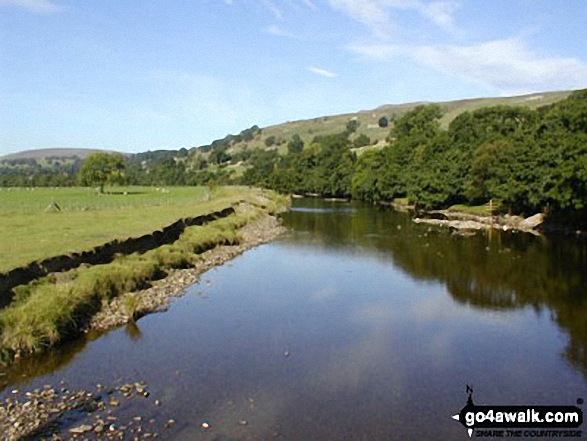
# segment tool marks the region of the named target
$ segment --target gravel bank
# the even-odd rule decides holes
[[[135,319],[151,313],[165,311],[173,298],[183,295],[185,288],[197,282],[200,275],[213,267],[221,265],[247,250],[258,245],[272,241],[284,233],[286,229],[281,224],[280,220],[270,215],[266,215],[244,226],[238,231],[241,238],[239,245],[226,245],[218,246],[201,254],[201,260],[192,268],[187,269],[173,270],[163,279],[154,282],[150,288],[138,292],[117,297],[92,318],[87,331],[101,331],[126,324],[129,320],[128,302],[127,297],[130,295],[134,296],[137,303],[134,312]]]

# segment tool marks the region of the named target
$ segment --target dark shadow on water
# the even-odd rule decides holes
[[[124,329],[125,329],[125,333],[131,340],[135,341],[139,341],[142,337],[142,333],[139,327],[136,322],[132,321],[127,324]]]

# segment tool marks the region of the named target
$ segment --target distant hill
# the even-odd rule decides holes
[[[264,140],[270,137],[275,137],[276,143],[269,148],[277,148],[283,154],[286,150],[286,142],[290,140],[293,135],[298,134],[307,144],[316,136],[342,132],[349,121],[354,118],[360,123],[354,137],[364,134],[370,138],[372,144],[385,143],[385,139],[389,133],[394,118],[403,115],[419,105],[433,103],[431,102],[415,102],[411,103],[384,105],[371,110],[364,110],[353,113],[319,117],[312,119],[289,122],[262,128],[262,135],[247,143],[243,142],[231,143],[231,151],[238,151],[246,145],[250,148],[268,148]],[[442,128],[447,128],[450,122],[460,114],[466,111],[474,111],[481,108],[500,105],[517,106],[525,106],[533,109],[560,101],[568,97],[572,91],[559,91],[553,92],[535,93],[521,96],[488,98],[478,98],[444,102],[437,102],[443,109],[445,113],[440,121]],[[379,127],[378,122],[381,117],[389,118],[389,127]]]
[[[28,150],[11,154],[0,156],[0,161],[4,160],[27,159],[65,158],[76,157],[83,159],[92,154],[98,152],[103,152],[106,150],[92,149],[87,149],[79,148],[81,149],[69,148],[48,148],[46,149]]]
[[[353,150],[359,155],[367,150],[381,148],[388,144],[387,139],[393,126],[393,121],[420,105],[433,103],[431,102],[415,102],[411,103],[384,105],[371,110],[362,110],[357,112],[330,116],[324,116],[306,120],[290,121],[279,124],[261,128],[254,126],[235,135],[228,135],[224,138],[189,150],[189,157],[181,160],[185,161],[186,169],[200,169],[201,161],[206,161],[208,171],[216,172],[220,166],[228,176],[239,177],[250,165],[248,158],[254,149],[267,150],[275,150],[282,155],[287,152],[287,144],[296,134],[302,139],[307,147],[315,137],[344,132],[349,121],[355,120],[356,131],[350,137],[352,143],[361,136],[361,140]],[[484,107],[501,106],[524,106],[532,109],[553,104],[568,97],[573,91],[556,91],[508,97],[466,99],[436,103],[442,108],[443,116],[440,120],[441,127],[447,129],[450,123],[460,114],[467,111],[472,112]],[[388,120],[388,124],[381,127],[379,121],[384,117]],[[179,159],[178,153],[170,150],[167,154]],[[225,149],[226,155],[222,154],[223,159],[219,161],[220,156],[214,155]]]
[[[282,154],[287,151],[287,143],[297,133],[308,146],[314,137],[343,132],[349,121],[356,120],[358,124],[356,132],[352,136],[352,140],[364,134],[369,138],[369,145],[356,150],[362,151],[374,147],[381,147],[385,145],[394,119],[423,104],[428,104],[432,102],[415,102],[411,103],[383,105],[371,110],[363,110],[353,113],[319,117],[311,119],[288,122],[261,128],[255,126],[244,130],[238,135],[229,135],[223,139],[212,142],[208,145],[190,149],[170,150],[157,150],[135,154],[122,153],[138,164],[143,164],[143,168],[169,158],[185,161],[189,168],[192,158],[201,155],[208,159],[212,151],[220,147],[226,148],[229,154],[234,155],[246,149],[275,149]],[[498,105],[523,106],[534,108],[552,104],[566,98],[572,91],[538,93],[509,97],[467,99],[437,103],[443,108],[444,114],[440,121],[442,127],[447,128],[450,122],[461,113]],[[52,148],[48,149],[31,150],[0,156],[0,161],[31,159],[42,161],[48,158],[70,158],[75,156],[82,159],[93,153],[105,150],[89,149]],[[242,172],[246,159],[243,165],[228,165],[228,170],[234,169],[238,173]],[[389,120],[388,126],[380,127],[378,123],[383,116]]]

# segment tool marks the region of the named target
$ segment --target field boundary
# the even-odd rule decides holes
[[[126,255],[134,253],[142,253],[176,241],[187,227],[204,225],[215,220],[227,217],[236,212],[234,207],[241,202],[237,202],[226,208],[203,215],[193,217],[183,218],[161,229],[137,238],[129,238],[121,241],[117,239],[83,252],[56,256],[15,268],[5,273],[0,273],[0,309],[10,304],[14,296],[12,289],[20,285],[24,285],[54,272],[62,272],[77,268],[84,264],[94,265],[111,263],[115,256],[121,254]]]

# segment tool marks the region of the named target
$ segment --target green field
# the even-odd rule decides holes
[[[77,188],[1,190],[0,195],[0,232],[1,242],[0,270],[6,270],[48,257],[86,250],[114,239],[123,239],[151,233],[182,218],[205,214],[227,208],[239,202],[249,202],[240,205],[229,216],[211,221],[203,225],[187,227],[173,243],[165,244],[141,254],[117,255],[108,263],[89,266],[84,265],[56,275],[52,274],[13,288],[15,295],[10,304],[0,311],[0,364],[10,362],[16,354],[44,351],[79,332],[89,320],[115,297],[124,295],[125,314],[133,321],[140,304],[139,295],[134,292],[170,269],[191,267],[201,259],[200,253],[219,245],[240,243],[239,228],[265,214],[276,212],[287,204],[286,198],[272,192],[244,187],[174,187],[164,188],[131,187],[117,189],[109,194],[99,195],[92,191]],[[47,211],[44,207],[55,202],[62,208],[57,211]]]
[[[145,187],[116,187],[107,189],[112,194],[98,195],[93,189],[73,188],[0,189],[0,273],[31,262],[58,255],[87,250],[115,239],[122,239],[144,235],[170,224],[181,218],[195,216],[224,208],[241,199],[254,198],[259,191],[241,187],[226,187],[211,189],[204,187],[167,187],[163,188]],[[46,210],[54,202],[59,205],[61,211]]]

